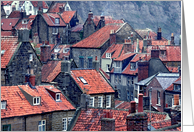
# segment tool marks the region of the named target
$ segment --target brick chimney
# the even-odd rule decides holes
[[[21,42],[29,42],[29,30],[27,29],[21,29],[19,30],[18,31],[18,41]]]
[[[43,63],[46,63],[51,57],[51,48],[47,40],[46,43],[43,41],[42,40],[42,45],[39,47],[41,48],[40,59]]]
[[[13,25],[11,30],[12,32],[12,36],[17,36],[17,32],[14,26]]]
[[[99,60],[98,62],[98,58],[99,57],[95,56],[95,61],[93,61],[93,68],[97,71],[99,71],[100,65]]]
[[[161,40],[162,38],[162,32],[160,27],[159,26],[157,33],[157,40]]]
[[[101,119],[101,131],[115,131],[115,119],[113,119],[111,113],[110,112],[106,112],[105,115],[105,117]]]
[[[143,94],[139,94],[139,99],[138,108],[138,112],[143,112]]]
[[[149,71],[148,73],[149,66],[149,62],[138,62],[138,82],[144,79],[148,78],[148,75]]]
[[[171,37],[170,45],[171,43],[171,45],[175,45],[174,40],[174,36],[172,32]]]
[[[31,69],[30,72],[29,82],[30,82],[32,86],[35,86],[35,77],[33,69]]]
[[[26,16],[26,12],[25,11],[21,11],[20,14],[20,19],[27,18]]]
[[[116,44],[116,34],[114,30],[111,30],[110,33],[110,45],[109,46],[113,45],[111,44]]]
[[[130,52],[134,52],[134,48],[132,43],[131,40],[132,39],[125,39],[124,48],[124,53]]]
[[[93,12],[90,10],[88,14],[88,20],[87,18],[88,24],[92,24],[91,23],[93,16]]]
[[[127,116],[126,120],[127,124],[127,131],[147,131],[148,124],[147,121],[148,118],[146,113],[144,112],[140,112],[136,113],[135,110],[136,112],[135,108],[136,104],[135,101],[131,101],[131,113]]]
[[[151,58],[159,58],[159,47],[157,45],[156,47],[152,47],[151,54]]]

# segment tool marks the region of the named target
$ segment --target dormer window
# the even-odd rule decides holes
[[[165,50],[161,50],[160,53],[162,55],[166,55],[166,51]]]
[[[116,63],[116,67],[120,67],[120,62],[118,61],[114,62]]]
[[[181,86],[176,84],[174,84],[174,90],[179,91],[181,90]]]
[[[59,24],[59,18],[55,18],[55,24]]]
[[[79,78],[82,82],[84,84],[88,84],[86,80],[82,77],[79,77]]]
[[[34,97],[33,100],[33,105],[40,105],[40,97]]]
[[[111,58],[111,53],[106,53],[106,58]]]
[[[130,65],[130,69],[133,70],[137,69],[136,68],[136,63],[131,63]]]
[[[56,101],[60,101],[60,93],[56,93]]]
[[[27,24],[28,21],[25,19],[23,21],[22,19],[22,24]]]
[[[63,48],[63,53],[68,53],[70,49],[71,48],[65,48],[64,50]]]
[[[6,109],[6,101],[1,101],[1,109]]]

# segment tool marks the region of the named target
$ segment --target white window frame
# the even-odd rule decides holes
[[[30,54],[29,57],[29,61],[33,61],[33,54]]]
[[[120,61],[115,61],[115,67],[120,68]]]
[[[103,96],[98,96],[98,107],[101,107],[102,109],[103,105]]]
[[[106,108],[110,108],[111,106],[111,95],[106,95]]]
[[[174,106],[174,98],[172,98],[172,106]]]
[[[27,24],[28,22],[25,18],[23,21],[22,19],[22,24]]]
[[[161,104],[160,93],[161,92],[157,91],[157,99],[158,103],[156,104],[160,105]]]
[[[122,90],[118,89],[118,98],[121,98],[121,91]]]
[[[33,97],[33,105],[40,105],[40,97]],[[39,99],[39,102],[37,104],[37,99]],[[34,100],[36,100],[36,103],[34,103]]]
[[[1,109],[6,109],[6,101],[1,101]]]
[[[60,19],[59,18],[55,18],[55,24],[60,24]]]
[[[38,131],[39,131],[39,127],[41,127],[41,130],[40,131],[43,131],[43,130],[43,126],[45,126],[45,130],[44,131],[47,131],[46,130],[46,120],[42,120],[37,123],[41,122],[40,126],[38,123]],[[44,124],[42,123],[45,122]]]
[[[111,58],[111,53],[106,53],[106,58]]]
[[[68,124],[67,118],[63,118],[62,120],[63,126],[63,131],[67,131],[67,122]]]
[[[52,34],[57,34],[58,32],[58,27],[52,27]]]
[[[79,78],[82,82],[84,84],[88,84],[86,80],[82,77],[79,77]]]
[[[94,107],[94,97],[90,97],[89,103],[89,107]]]
[[[56,93],[56,101],[60,101],[60,93]],[[59,95],[59,99],[57,99],[57,95]]]
[[[72,119],[72,117],[68,117],[68,125],[69,125]]]

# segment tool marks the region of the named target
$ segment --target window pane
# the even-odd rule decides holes
[[[37,98],[37,104],[41,103],[39,102],[39,98]]]
[[[45,125],[42,126],[42,131],[45,131]]]
[[[34,98],[34,104],[36,104],[36,98]]]
[[[39,126],[38,129],[38,131],[41,131],[41,126]]]

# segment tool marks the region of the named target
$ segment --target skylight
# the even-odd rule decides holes
[[[82,82],[84,84],[88,84],[86,80],[82,77],[79,77],[79,78]]]
[[[5,50],[1,50],[1,54],[2,56],[5,52]]]

